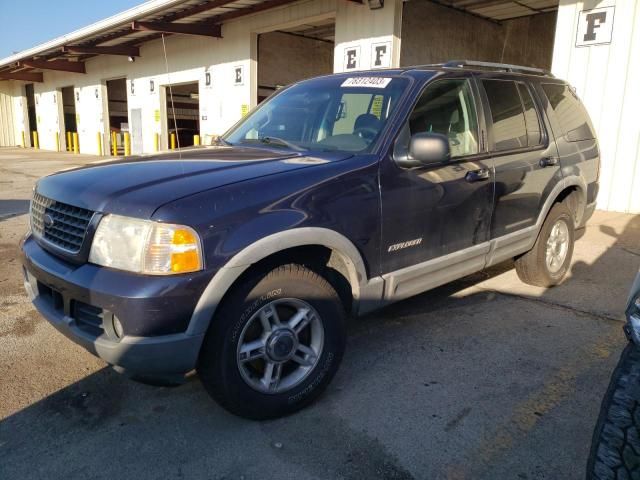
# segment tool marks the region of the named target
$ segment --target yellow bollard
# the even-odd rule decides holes
[[[158,133],[154,133],[154,151],[157,152],[159,151],[159,135]]]
[[[176,137],[175,133],[171,133],[170,138],[170,147],[172,150],[176,148]]]
[[[35,149],[39,149],[39,142],[38,133],[37,131],[33,131],[32,133],[33,141],[33,146]]]
[[[60,145],[59,132],[55,132],[55,139],[56,151],[59,152],[60,150]]]
[[[115,131],[111,131],[110,139],[111,145],[111,152],[113,156],[117,156],[117,138],[116,133]]]
[[[125,156],[127,156],[131,155],[131,149],[130,136],[129,132],[124,132],[124,152]]]
[[[66,151],[70,152],[71,150],[72,152],[72,141],[71,132],[67,131],[66,134]]]
[[[79,154],[80,153],[79,144],[79,137],[77,132],[73,132],[72,136],[73,138],[73,150],[75,154]]]
[[[24,148],[26,147],[26,143],[25,132],[23,131],[21,132],[22,142],[22,148]]]
[[[98,132],[97,135],[97,151],[99,156],[101,156],[103,155],[102,142],[102,137],[101,133]]]
[[[199,146],[200,144],[200,135],[195,134],[193,140],[193,145],[195,146]]]

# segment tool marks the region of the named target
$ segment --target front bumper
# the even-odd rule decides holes
[[[170,376],[181,375],[194,369],[204,335],[191,335],[187,333],[187,326],[196,303],[208,280],[208,274],[169,277],[151,277],[136,275],[87,264],[78,266],[70,264],[44,251],[32,237],[26,237],[21,246],[21,256],[25,277],[25,287],[37,310],[58,330],[70,339],[101,359],[133,376]],[[120,319],[125,331],[119,339],[113,327],[114,315]]]

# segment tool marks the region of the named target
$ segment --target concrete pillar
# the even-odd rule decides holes
[[[386,0],[382,9],[370,9],[367,3],[360,4],[353,2],[343,1],[337,2],[334,68],[335,72],[353,71],[400,66],[400,49],[402,17],[402,0]]]

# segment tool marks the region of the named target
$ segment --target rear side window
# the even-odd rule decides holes
[[[495,80],[483,80],[482,83],[486,92],[491,112],[491,117],[493,126],[494,150],[501,151],[515,149],[525,147],[528,145],[526,124],[524,111],[516,83],[511,81]]]
[[[574,92],[567,85],[555,84],[542,84],[543,89],[557,117],[564,134],[566,135],[568,141],[577,141],[590,139],[594,139],[594,132],[588,115],[584,107]]]
[[[542,144],[542,137],[540,119],[531,94],[527,86],[522,83],[518,83],[518,87],[523,103],[527,134],[528,142],[529,147],[537,146]]]

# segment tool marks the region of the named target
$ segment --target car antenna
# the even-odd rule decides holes
[[[181,161],[181,150],[179,137],[178,132],[176,115],[172,91],[172,87],[170,77],[168,62],[165,40],[165,36],[162,32],[162,40],[164,56],[168,87],[171,105],[172,114],[177,144],[179,158]]]

